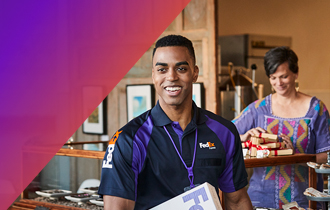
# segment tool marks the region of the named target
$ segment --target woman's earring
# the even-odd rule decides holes
[[[298,93],[299,90],[299,83],[297,79],[295,82],[295,88]]]

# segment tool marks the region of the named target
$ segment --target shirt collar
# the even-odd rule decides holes
[[[151,111],[152,120],[153,120],[155,126],[163,126],[172,123],[172,122],[165,113],[162,109],[159,104],[159,102],[158,100],[156,105]]]
[[[159,104],[159,102],[158,100],[156,105],[151,111],[152,118],[155,126],[162,126],[167,125],[172,123],[173,121],[168,118],[168,117],[162,109]],[[192,106],[194,111],[194,115],[192,120],[194,124],[202,124],[206,122],[207,120],[207,118],[204,113],[203,115],[203,110],[197,107],[194,101],[193,100]]]

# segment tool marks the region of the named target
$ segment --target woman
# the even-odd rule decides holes
[[[286,47],[276,47],[267,52],[264,58],[264,64],[266,73],[273,88],[276,93],[268,95],[264,98],[252,103],[246,108],[242,112],[233,122],[236,126],[241,136],[241,141],[246,141],[253,135],[258,135],[262,132],[277,134],[287,147],[293,149],[295,153],[301,153],[316,154],[316,160],[319,164],[327,162],[327,156],[326,152],[330,150],[330,142],[329,127],[330,125],[329,114],[324,104],[318,99],[297,91],[295,87],[295,81],[298,76],[298,59],[295,53],[290,49]],[[251,178],[248,193],[254,206],[273,208],[282,208],[282,205],[294,201],[304,208],[308,208],[308,201],[303,193],[308,186],[308,166],[298,165],[284,165],[280,166],[255,168]],[[321,175],[318,179],[318,189],[322,188],[323,182]]]

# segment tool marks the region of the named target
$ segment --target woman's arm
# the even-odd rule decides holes
[[[266,133],[266,129],[265,131],[264,129],[260,127],[255,127],[257,128],[253,128],[247,131],[245,134],[241,135],[240,136],[242,142],[244,142],[250,139],[252,135],[253,136],[259,136],[260,133]]]

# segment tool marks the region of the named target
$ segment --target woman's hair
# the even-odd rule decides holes
[[[264,66],[266,73],[267,76],[270,77],[270,75],[275,73],[279,65],[284,64],[282,63],[288,62],[289,68],[293,73],[298,73],[298,58],[294,51],[292,50],[288,47],[283,46],[281,47],[277,47],[270,50],[265,54],[264,59]]]

